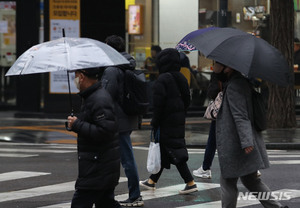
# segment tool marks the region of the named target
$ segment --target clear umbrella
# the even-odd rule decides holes
[[[56,40],[50,41],[33,46],[21,55],[7,72],[5,76],[18,75],[41,73],[59,71],[74,71],[79,69],[99,67],[127,64],[129,63],[121,54],[106,44],[99,41],[87,38],[69,38],[65,37]]]
[[[123,57],[120,53],[108,45],[99,41],[87,38],[72,38],[65,37],[39,44],[32,47],[23,53],[9,69],[5,76],[20,75],[61,71],[66,71],[68,74],[68,81],[70,98],[72,113],[73,113],[72,101],[71,97],[69,77],[69,72],[81,69],[85,69],[99,67],[103,67],[126,64],[129,64],[129,61]]]

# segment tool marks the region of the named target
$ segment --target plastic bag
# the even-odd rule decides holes
[[[155,136],[155,140],[156,141],[152,142],[152,131],[151,134],[151,141],[149,147],[147,162],[147,169],[149,173],[154,174],[158,173],[160,171],[161,167],[161,157],[159,140],[160,134],[160,129],[158,129],[156,134]]]

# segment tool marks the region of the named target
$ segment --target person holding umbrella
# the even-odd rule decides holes
[[[117,134],[117,121],[114,108],[114,102],[111,96],[105,89],[101,89],[101,84],[98,80],[99,68],[75,70],[75,85],[80,91],[78,94],[83,100],[81,111],[78,117],[69,115],[68,120],[67,130],[76,132],[78,135],[77,141],[79,174],[75,186],[76,190],[72,199],[71,208],[93,207],[94,203],[96,208],[99,207],[120,208],[121,206],[114,198],[114,190],[118,183],[120,175],[120,163],[119,144]]]
[[[241,73],[230,67],[218,62],[212,67],[219,81],[223,82],[224,91],[222,104],[218,112],[216,123],[216,141],[221,172],[220,180],[222,204],[222,208],[235,208],[237,204],[237,198],[238,194],[237,183],[239,177],[244,185],[250,192],[271,192],[267,185],[263,183],[257,175],[257,170],[264,169],[269,167],[269,162],[264,141],[261,134],[257,132],[253,126],[253,113],[251,97],[251,84]],[[259,200],[264,207],[273,208],[278,208],[283,207],[279,202],[270,198],[265,200]]]

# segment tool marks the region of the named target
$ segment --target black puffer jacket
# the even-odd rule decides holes
[[[170,168],[170,164],[177,164],[181,162],[186,162],[188,159],[188,154],[185,145],[185,124],[186,110],[190,103],[190,93],[188,83],[184,75],[180,73],[180,56],[177,50],[173,49],[165,49],[158,54],[156,63],[159,70],[160,74],[154,86],[153,106],[154,106],[151,124],[154,128],[160,127],[161,136],[160,140],[162,166],[165,168]]]
[[[118,183],[120,172],[120,162],[119,145],[117,137],[117,123],[114,108],[113,100],[109,93],[104,89],[100,89],[100,82],[98,82],[78,94],[82,97],[83,101],[81,108],[81,113],[79,114],[77,119],[72,126],[72,130],[78,134],[77,142],[78,146],[79,172],[75,187],[77,189],[85,189],[89,190],[93,189],[97,190],[110,189],[115,187]]]
[[[123,103],[124,93],[124,74],[125,70],[134,70],[136,65],[136,62],[134,58],[127,53],[125,52],[121,52],[121,53],[130,63],[131,64],[119,65],[118,67],[112,66],[114,67],[107,67],[105,70],[101,79],[102,88],[106,89],[111,95],[113,98],[115,102],[117,118],[118,118],[118,132],[126,132],[134,130],[137,130],[139,125],[139,120],[138,116],[129,116],[123,112],[123,110],[121,107]]]

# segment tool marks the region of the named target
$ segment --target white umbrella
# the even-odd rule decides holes
[[[72,38],[64,37],[56,40],[46,42],[33,46],[22,54],[15,62],[8,71],[5,76],[20,75],[51,72],[60,71],[66,71],[67,73],[80,69],[86,69],[90,68],[112,66],[116,65],[129,64],[129,61],[125,58],[117,51],[108,45],[99,41],[87,38]],[[68,80],[70,100],[72,115],[73,111],[71,95],[70,89],[69,74],[68,75]]]
[[[21,55],[7,72],[5,76],[30,74],[60,71],[74,71],[79,69],[109,66],[125,64],[130,63],[121,54],[106,44],[99,41],[87,38],[69,38],[65,37],[56,40],[50,41],[33,46]]]

